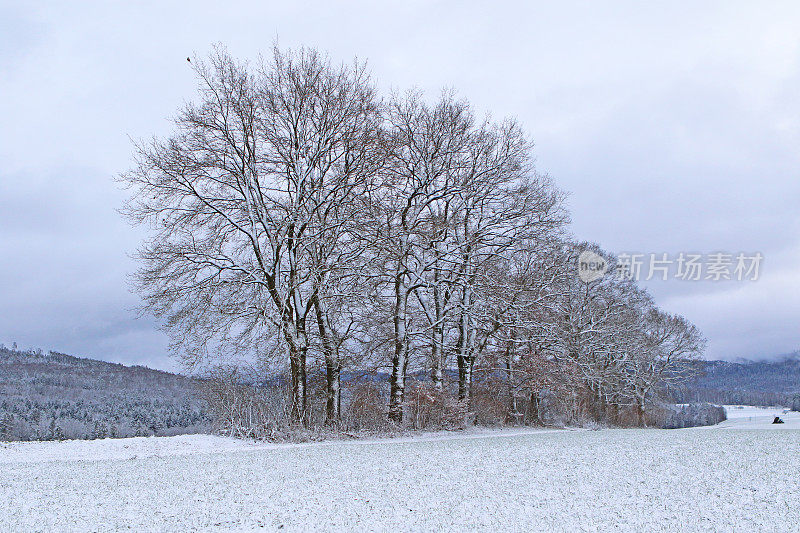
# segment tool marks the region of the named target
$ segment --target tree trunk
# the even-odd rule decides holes
[[[326,368],[326,425],[336,425],[340,420],[340,397],[341,393],[340,388],[340,383],[341,365],[336,351],[333,347],[320,300],[318,296],[314,296],[314,303],[317,325],[322,343],[322,347],[324,355]]]
[[[459,331],[457,358],[459,373],[459,399],[466,403],[468,411],[471,411],[471,404],[472,372],[475,356],[474,351],[475,331],[472,317],[470,313],[473,303],[472,287],[467,282],[461,294],[461,312],[458,323],[458,333]],[[466,270],[467,279],[470,279],[471,274],[468,264]]]
[[[532,391],[530,396],[529,403],[529,411],[527,419],[527,423],[533,422],[538,425],[541,423],[540,410],[539,402],[540,402],[537,392]]]
[[[463,312],[459,321],[459,332],[457,362],[459,373],[459,399],[467,404],[469,410],[471,401],[472,372],[474,360],[472,353],[472,332],[470,320],[467,312]]]
[[[296,309],[292,306],[291,299],[287,299],[286,305],[282,312],[283,335],[288,347],[289,353],[292,395],[291,399],[290,416],[292,421],[305,424],[307,411],[307,398],[306,357],[308,343],[303,324],[297,320]]]
[[[403,418],[403,407],[405,384],[405,375],[404,368],[406,368],[406,355],[404,351],[399,354],[395,354],[392,360],[392,371],[390,385],[390,390],[389,419],[398,424],[402,422]]]
[[[472,387],[472,376],[473,364],[471,357],[459,355],[457,359],[459,374],[459,400],[466,402],[469,409],[470,408]]]
[[[514,347],[514,339],[513,332],[511,338],[507,343],[505,353],[506,379],[506,390],[508,402],[508,410],[507,421],[514,424],[519,424],[521,416],[518,410],[517,400],[514,389],[514,369],[513,365],[515,352]]]
[[[402,278],[399,274],[395,279],[394,287],[395,291],[395,297],[393,313],[394,339],[394,351],[392,359],[392,372],[390,380],[390,396],[388,417],[392,421],[399,424],[403,419],[403,406],[405,387],[405,374],[407,366],[406,335],[406,324],[404,298],[402,294]]]
[[[432,342],[431,353],[432,363],[431,376],[434,387],[437,391],[441,391],[443,388],[443,328],[440,326],[434,326],[432,334]]]
[[[331,425],[339,424],[340,416],[341,394],[340,380],[341,368],[338,362],[329,358],[326,362],[326,384],[327,388],[326,393],[326,424]]]
[[[435,322],[433,325],[431,339],[431,359],[432,361],[431,376],[434,387],[437,391],[443,390],[443,368],[444,364],[443,355],[444,340],[443,315],[443,306],[441,298],[441,292],[438,283],[438,272],[435,276],[433,292],[434,306],[434,316]]]
[[[296,342],[291,342],[289,346],[289,351],[291,378],[292,394],[291,408],[290,412],[292,420],[296,422],[305,423],[306,407],[307,407],[306,348],[297,346]]]
[[[598,392],[599,412],[600,415],[599,418],[601,422],[608,420],[608,406],[605,395],[601,392]]]
[[[637,403],[637,418],[639,427],[646,427],[645,411],[644,400],[640,399]]]

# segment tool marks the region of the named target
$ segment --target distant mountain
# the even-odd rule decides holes
[[[169,435],[207,431],[211,426],[203,403],[195,393],[195,382],[187,377],[138,366],[127,366],[52,352],[18,351],[0,347],[0,440],[47,440],[69,438],[94,438],[157,435]]]
[[[706,361],[701,363],[702,375],[692,381],[678,393],[676,399],[680,402],[705,401],[722,404],[769,405],[783,405],[790,406],[794,403],[800,401],[800,351],[775,360],[730,362],[724,361]]]

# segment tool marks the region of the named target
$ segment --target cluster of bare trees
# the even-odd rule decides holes
[[[507,402],[509,420],[517,419],[519,399],[532,402],[554,390],[587,393],[604,410],[634,405],[642,417],[648,401],[686,372],[687,363],[702,350],[702,337],[685,319],[660,312],[642,289],[611,274],[586,284],[577,277],[576,262],[579,252],[590,247],[613,264],[614,258],[591,246],[570,240],[562,193],[533,167],[530,143],[517,122],[479,119],[467,103],[447,91],[431,102],[415,91],[381,98],[362,63],[336,66],[313,49],[287,53],[275,48],[271,58],[254,65],[238,62],[219,48],[206,61],[194,59],[200,97],[177,114],[173,136],[136,145],[137,166],[122,177],[134,192],[125,212],[133,221],[150,225],[153,237],[142,247],[136,282],[149,310],[163,319],[177,350],[193,368],[226,358],[251,358],[286,372],[291,389],[289,417],[298,422],[309,422],[309,374],[324,373],[325,419],[335,425],[341,417],[343,375],[389,374],[386,416],[397,424],[403,421],[408,377],[424,372],[436,394],[451,394],[469,412],[476,382],[498,383]]]

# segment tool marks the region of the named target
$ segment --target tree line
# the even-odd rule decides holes
[[[213,424],[205,403],[197,393],[197,382],[186,377],[140,367],[131,367],[40,350],[20,351],[0,344],[0,440],[43,440],[88,439],[210,432]]]
[[[120,179],[132,190],[124,215],[150,229],[150,237],[140,250],[135,285],[148,311],[161,318],[176,351],[192,369],[257,364],[266,375],[285,374],[288,392],[286,417],[297,424],[311,424],[315,391],[308,384],[319,376],[325,423],[341,425],[343,397],[350,408],[358,399],[354,387],[387,376],[383,414],[393,424],[408,423],[410,387],[424,386],[429,397],[443,399],[468,418],[483,395],[490,395],[506,422],[517,422],[554,398],[597,419],[615,421],[626,415],[645,425],[649,407],[686,377],[705,345],[701,333],[684,318],[659,310],[649,295],[632,280],[617,275],[614,255],[571,236],[564,192],[534,166],[531,141],[516,120],[481,117],[467,101],[446,90],[434,99],[414,90],[381,95],[364,63],[335,64],[316,50],[283,51],[275,47],[270,57],[254,64],[236,60],[220,46],[207,58],[190,61],[198,80],[198,97],[177,111],[172,135],[135,144],[136,165]],[[589,249],[609,265],[609,273],[587,282],[578,277],[578,256]]]

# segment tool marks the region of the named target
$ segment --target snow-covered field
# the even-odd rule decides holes
[[[741,426],[752,429],[757,427],[762,428],[766,426],[772,429],[800,429],[800,413],[779,407],[771,408],[765,408],[749,406],[729,406],[725,406],[727,416],[729,420],[721,424],[722,427]],[[771,426],[773,420],[776,415],[784,421],[784,424]]]
[[[0,444],[0,531],[103,531],[123,529],[142,531],[232,530],[472,530],[639,531],[643,530],[796,531],[800,525],[800,414],[776,412],[788,423],[771,426],[772,411],[728,409],[732,419],[716,427],[679,430],[529,430],[459,433],[404,439],[289,445],[259,444],[201,435],[159,438]]]

